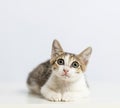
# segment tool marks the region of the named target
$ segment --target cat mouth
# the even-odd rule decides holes
[[[66,74],[62,74],[61,76],[66,78],[70,78],[70,76]]]

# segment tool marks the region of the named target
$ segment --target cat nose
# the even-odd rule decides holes
[[[66,75],[69,71],[70,70],[64,69],[63,70]]]

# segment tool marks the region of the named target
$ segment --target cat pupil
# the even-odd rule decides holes
[[[74,62],[74,66],[77,66],[76,62],[75,64]]]

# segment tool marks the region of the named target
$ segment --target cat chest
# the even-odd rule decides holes
[[[75,91],[80,91],[81,89],[80,85],[79,87],[78,84],[79,83],[74,84],[66,83],[67,82],[63,82],[58,84],[57,83],[54,85],[55,89],[54,87],[55,91],[60,92],[64,93],[62,92],[72,91],[70,92]]]

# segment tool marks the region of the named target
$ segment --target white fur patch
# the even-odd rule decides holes
[[[84,76],[82,73],[81,76],[79,80],[75,82],[69,82],[62,80],[55,75],[53,73],[50,78],[47,82],[41,89],[41,91],[40,91],[43,96],[47,99],[51,101],[73,101],[79,99],[83,97],[85,97],[89,95],[89,89],[87,87]]]

